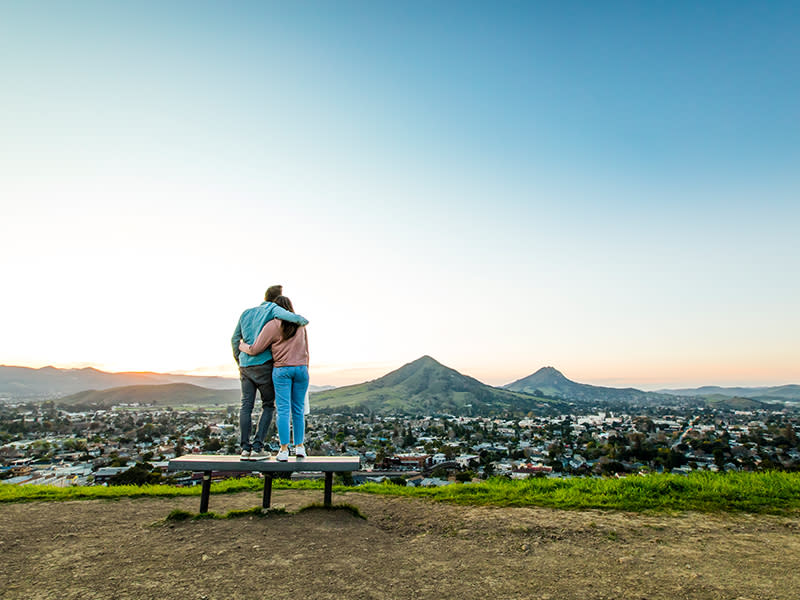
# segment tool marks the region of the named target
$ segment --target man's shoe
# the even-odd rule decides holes
[[[249,460],[257,461],[264,460],[270,458],[271,454],[267,451],[263,450],[259,450],[251,452]]]
[[[284,462],[288,461],[289,456],[289,452],[287,448],[286,450],[282,450],[277,453],[276,460],[279,461]]]
[[[304,447],[305,446],[301,444],[296,446],[295,447],[295,454],[297,458],[305,458],[306,456],[306,451]]]
[[[242,451],[240,455],[240,460],[250,460],[251,455],[251,451],[247,450],[242,450]]]

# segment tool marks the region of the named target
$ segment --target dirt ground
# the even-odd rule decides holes
[[[182,600],[255,599],[506,599],[664,599],[797,600],[800,596],[800,517],[695,514],[666,516],[527,508],[460,507],[414,499],[379,497],[356,493],[334,496],[334,503],[346,502],[359,508],[366,520],[345,511],[316,509],[294,514],[294,510],[321,501],[322,491],[273,491],[273,506],[284,506],[289,514],[221,520],[166,522],[165,518],[175,507],[197,513],[200,498],[160,499],[156,498],[0,505],[0,596],[4,599],[178,599]],[[260,492],[211,496],[210,510],[220,513],[260,505]]]

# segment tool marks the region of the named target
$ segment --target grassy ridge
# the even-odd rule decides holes
[[[519,481],[496,479],[477,484],[458,484],[437,488],[404,487],[392,484],[367,484],[357,487],[334,486],[338,493],[366,493],[423,498],[465,505],[510,506],[536,506],[563,509],[590,509],[669,512],[674,511],[785,513],[800,511],[800,473],[764,472],[760,473],[695,473],[685,476],[663,474],[615,479],[578,478],[566,479],[531,479]],[[200,486],[189,488],[162,486],[56,487],[0,484],[0,502],[48,501],[151,496],[196,496],[200,494]],[[264,482],[256,478],[226,480],[212,485],[212,494],[260,490]],[[295,481],[275,480],[273,486],[277,489],[321,489],[322,481]]]
[[[438,488],[406,488],[389,485],[369,484],[359,487],[359,491],[430,498],[435,500],[467,505],[516,506],[537,506],[564,509],[596,509],[634,511],[675,511],[783,513],[800,510],[800,473],[765,472],[761,473],[731,473],[727,474],[699,473],[683,476],[663,474],[617,479],[576,478],[568,479],[532,479],[517,481],[494,479],[478,485],[454,485]]]

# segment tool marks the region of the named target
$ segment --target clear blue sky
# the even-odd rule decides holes
[[[507,383],[547,364],[582,382],[656,387],[662,385],[784,383],[800,381],[800,2],[471,2],[5,3],[0,9],[0,254],[3,277],[0,364],[92,365],[109,369],[233,372],[228,340],[240,310],[259,301],[267,285],[283,282],[298,311],[310,318],[313,384],[359,382],[426,354],[491,384]]]

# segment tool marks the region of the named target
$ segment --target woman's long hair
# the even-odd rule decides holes
[[[299,326],[298,324],[289,322],[282,319],[280,323],[281,327],[281,331],[283,340],[287,340],[293,337],[296,333]],[[274,303],[288,311],[294,312],[292,304],[289,298],[281,295],[274,299]]]

